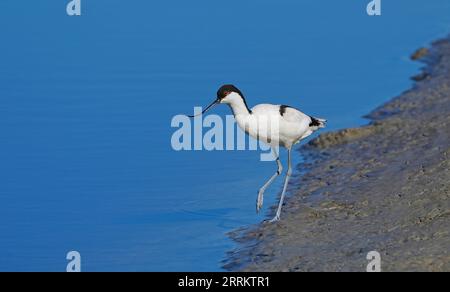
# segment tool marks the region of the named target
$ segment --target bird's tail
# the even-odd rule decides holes
[[[327,121],[326,119],[311,117],[311,121],[310,126],[311,128],[315,128],[313,129],[315,130],[322,128],[325,128],[326,126]]]

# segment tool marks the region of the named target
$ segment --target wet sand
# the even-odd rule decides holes
[[[307,163],[299,166],[289,188],[290,194],[283,209],[281,222],[274,224],[265,223],[235,231],[231,235],[239,244],[239,248],[229,253],[223,268],[234,271],[364,271],[368,263],[366,256],[369,251],[377,251],[381,254],[383,271],[450,271],[450,38],[434,42],[430,48],[417,51],[411,58],[425,64],[424,71],[413,78],[416,82],[413,88],[369,114],[370,124],[363,127],[323,134],[299,150],[307,159]]]

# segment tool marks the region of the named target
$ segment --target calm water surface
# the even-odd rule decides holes
[[[261,221],[265,216],[255,214],[256,189],[276,170],[274,163],[260,162],[258,152],[239,151],[225,152],[174,152],[170,146],[172,116],[182,113],[192,113],[193,106],[204,105],[212,100],[219,85],[233,82],[245,92],[249,105],[266,102],[291,104],[311,114],[329,119],[329,130],[362,124],[361,115],[412,85],[408,78],[420,67],[407,59],[412,50],[448,33],[450,29],[450,1],[443,0],[423,1],[416,0],[383,1],[383,16],[373,18],[364,14],[368,0],[348,1],[270,1],[266,0],[240,1],[103,1],[83,0],[83,17],[67,17],[65,12],[66,1],[45,0],[35,1],[1,0],[0,6],[0,270],[65,271],[67,251],[76,250],[82,254],[82,270],[97,271],[194,271],[219,270],[226,251],[236,246],[225,234],[235,228]],[[282,180],[267,191],[266,207],[274,202]],[[230,113],[227,107],[217,107],[216,113],[223,115]]]

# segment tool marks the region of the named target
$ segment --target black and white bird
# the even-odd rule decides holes
[[[247,106],[245,98],[241,91],[233,85],[224,85],[217,91],[217,99],[202,111],[203,114],[217,104],[228,104],[232,111],[238,126],[250,136],[271,146],[272,150],[276,157],[276,161],[278,168],[275,174],[259,189],[257,198],[256,211],[259,212],[263,205],[263,197],[265,191],[271,184],[282,172],[282,166],[277,149],[281,146],[287,149],[288,153],[288,167],[282,192],[275,217],[269,222],[275,222],[279,220],[284,199],[289,180],[292,174],[291,155],[292,147],[321,128],[325,128],[326,119],[317,118],[307,115],[292,107],[284,105],[262,104],[257,105],[251,109]]]

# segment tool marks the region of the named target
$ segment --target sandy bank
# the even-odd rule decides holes
[[[413,78],[416,82],[413,88],[367,115],[372,122],[367,126],[322,135],[301,149],[311,163],[299,166],[308,173],[293,179],[281,222],[274,224],[263,224],[234,232],[232,236],[240,243],[240,248],[230,253],[224,268],[231,270],[258,271],[365,271],[367,263],[366,256],[369,251],[376,250],[382,255],[382,270],[387,271],[450,271],[450,42],[450,38],[436,42],[430,48],[417,51],[412,57],[426,64],[423,72]]]

